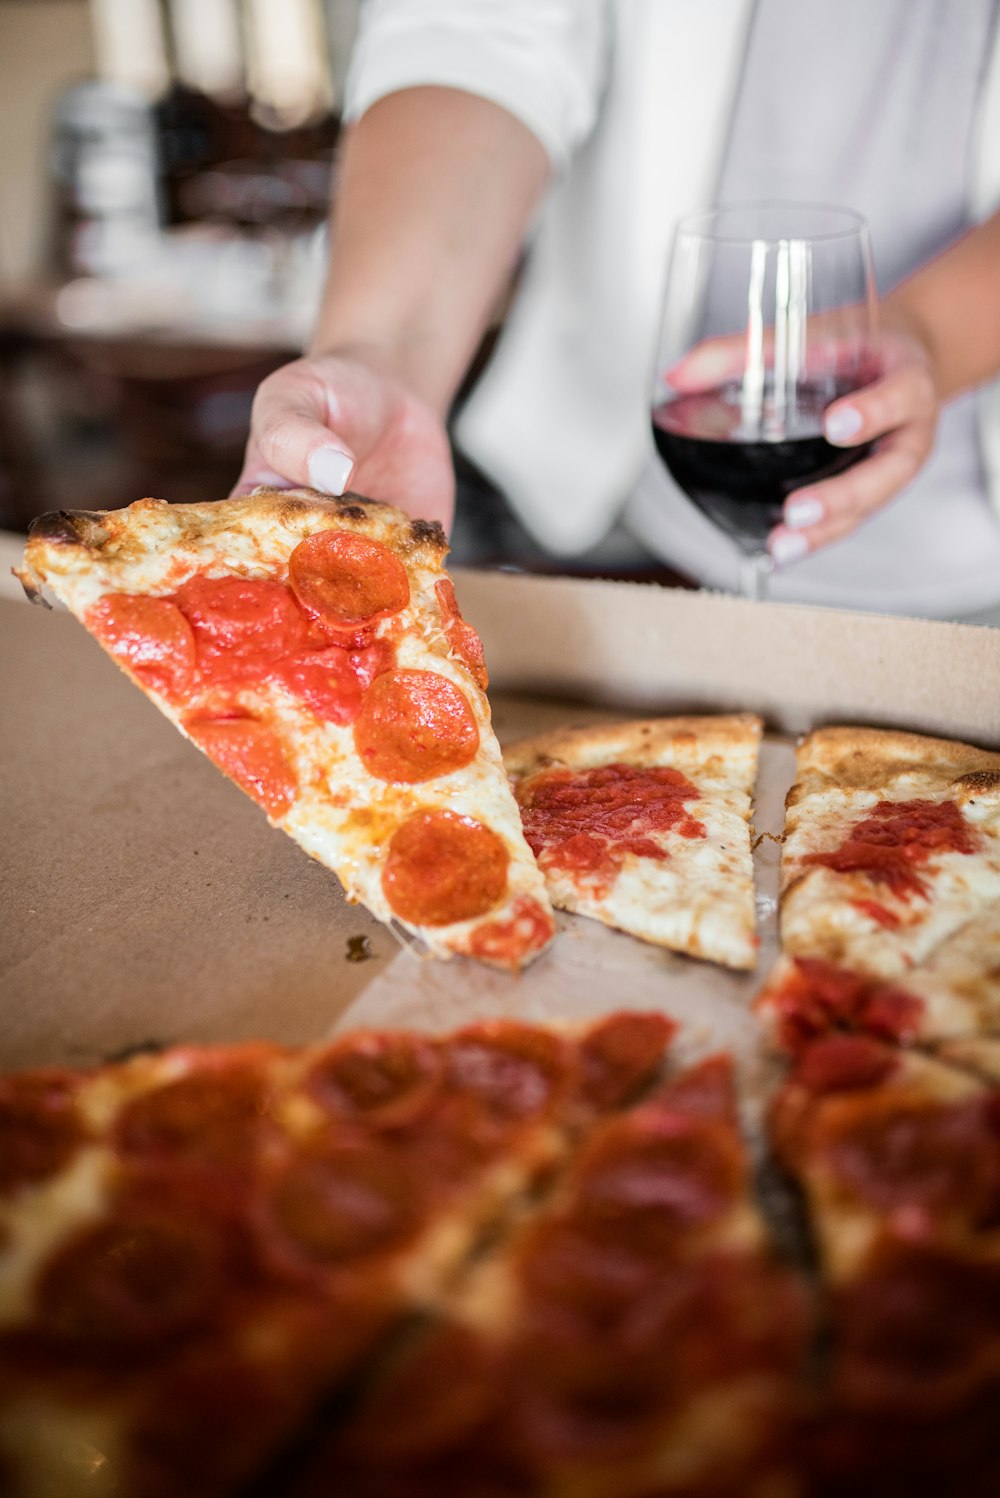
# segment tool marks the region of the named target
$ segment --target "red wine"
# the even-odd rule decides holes
[[[869,445],[847,449],[833,446],[822,435],[822,415],[826,405],[847,391],[832,391],[799,386],[794,410],[777,413],[769,391],[762,412],[754,426],[745,421],[739,402],[738,389],[727,388],[685,396],[662,403],[653,411],[653,434],[658,453],[678,486],[720,528],[740,544],[761,543],[781,520],[783,500],[793,490],[809,482],[833,476],[860,460],[871,450]]]

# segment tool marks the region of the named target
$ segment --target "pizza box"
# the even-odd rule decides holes
[[[295,1044],[361,1025],[448,1027],[476,1015],[579,1018],[621,1006],[661,1008],[680,1020],[691,1055],[727,1046],[751,1072],[767,1065],[748,1006],[776,950],[777,846],[765,839],[757,851],[762,953],[757,975],[737,975],[663,952],[581,918],[560,916],[560,938],[524,975],[510,976],[461,959],[445,964],[423,957],[343,896],[336,880],[279,832],[157,713],[67,613],[32,608],[12,595],[0,599],[0,702],[0,826],[0,1070],[50,1063],[81,1065],[152,1044],[269,1038]],[[643,585],[472,571],[454,574],[463,610],[482,633],[491,672],[495,722],[500,739],[622,715],[746,709],[762,712],[768,728],[755,816],[756,831],[780,831],[795,735],[823,722],[854,721],[964,738],[1000,748],[1000,630],[767,604]]]

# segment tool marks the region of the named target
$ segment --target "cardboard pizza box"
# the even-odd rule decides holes
[[[390,931],[344,898],[334,876],[310,860],[156,712],[68,614],[33,608],[9,595],[0,599],[0,1070],[47,1063],[83,1064],[151,1043],[227,1041],[262,1036],[293,1043],[319,1039],[335,1029],[382,1023],[442,1027],[485,1013],[538,1017],[587,1015],[622,1006],[662,1008],[682,1020],[691,1053],[729,1046],[750,1069],[763,1064],[749,1004],[775,952],[776,846],[764,840],[757,854],[763,946],[757,975],[736,975],[652,948],[581,918],[560,917],[560,940],[520,978],[461,960],[442,965],[401,947]],[[778,832],[791,769],[793,736],[823,722],[852,721],[955,736],[1000,749],[1000,630],[765,604],[643,585],[466,571],[454,574],[463,611],[483,635],[500,739],[621,715],[745,709],[763,712],[769,728],[754,824]]]

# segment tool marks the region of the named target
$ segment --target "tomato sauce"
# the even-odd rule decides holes
[[[705,838],[705,826],[690,814],[685,803],[697,799],[700,791],[681,772],[668,767],[640,767],[618,763],[587,770],[552,769],[531,777],[516,789],[526,838],[543,869],[566,872],[606,889],[613,881],[628,854],[660,861],[669,858],[669,851],[654,835],[668,833],[689,838]]]
[[[796,1054],[815,1038],[836,1030],[858,1031],[895,1043],[912,1043],[918,1035],[924,1008],[923,1001],[895,984],[865,976],[822,959],[801,957],[793,959],[791,968],[779,986],[765,994],[764,1004],[777,1014],[779,1039],[786,1050]]]
[[[840,873],[862,873],[877,884],[883,884],[902,899],[929,895],[928,883],[919,871],[940,854],[950,852],[972,854],[977,845],[974,832],[965,821],[957,804],[953,801],[933,802],[923,799],[877,803],[868,816],[857,823],[844,843],[830,852],[808,854],[803,859],[803,865],[826,867]]]

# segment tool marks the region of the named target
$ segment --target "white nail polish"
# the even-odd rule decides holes
[[[784,524],[792,529],[801,529],[816,523],[824,518],[824,506],[819,499],[809,496],[802,496],[787,503],[784,512]]]
[[[354,465],[352,460],[347,454],[333,447],[320,448],[312,454],[309,460],[309,473],[311,486],[322,492],[338,496],[343,494]]]
[[[824,425],[825,434],[830,441],[836,443],[846,443],[856,436],[863,424],[862,414],[852,407],[844,407],[832,412],[826,417]]]
[[[801,559],[808,553],[808,544],[805,537],[799,533],[788,531],[779,531],[769,542],[769,552],[776,567],[781,568]]]

